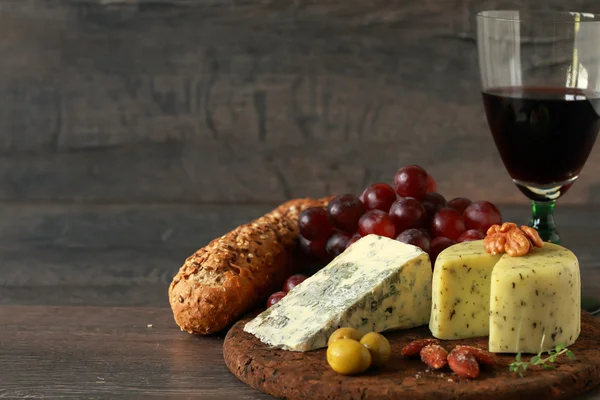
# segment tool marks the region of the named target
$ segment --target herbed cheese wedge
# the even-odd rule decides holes
[[[433,275],[432,306],[430,329],[434,336],[441,339],[457,339],[489,335],[489,350],[493,352],[514,353],[535,353],[552,349],[557,344],[571,345],[579,337],[581,320],[580,275],[578,261],[572,252],[558,245],[547,243],[541,248],[536,248],[523,257],[512,257],[507,254],[499,255],[488,254],[483,247],[483,241],[473,241],[458,244],[446,249],[437,258]]]
[[[469,241],[452,246],[440,253],[436,261],[432,287],[432,310],[429,328],[434,336],[441,339],[453,339],[482,336],[487,336],[489,332],[490,286],[492,270],[502,255],[492,255],[486,252],[481,241]]]
[[[493,269],[491,284],[489,349],[493,352],[518,353],[536,353],[554,348],[557,344],[561,343],[567,346],[573,344],[580,334],[581,315],[580,274],[578,260],[572,252],[561,246],[545,242],[543,248],[535,250],[522,257],[503,256]]]
[[[428,255],[417,247],[376,235],[369,235],[356,242],[324,268],[297,286],[280,301],[246,324],[244,330],[254,335],[266,344],[287,350],[306,351],[326,347],[329,336],[339,327],[354,327],[364,334],[371,331],[380,332],[398,329],[405,329],[428,324],[431,308],[431,287],[432,269]]]

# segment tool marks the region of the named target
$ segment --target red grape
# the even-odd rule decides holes
[[[301,212],[298,219],[298,225],[300,234],[307,239],[312,240],[324,240],[329,237],[333,230],[326,211],[324,207],[311,207]]]
[[[481,231],[476,229],[472,229],[465,231],[457,240],[458,243],[470,241],[480,240],[485,238],[486,234]]]
[[[413,229],[404,230],[400,235],[399,234],[396,238],[398,241],[420,247],[423,251],[428,252],[430,251],[430,239],[425,235],[421,229]]]
[[[287,293],[282,291],[280,291],[272,294],[268,299],[267,304],[267,308],[271,307],[272,306],[278,302],[284,297],[285,297]]]
[[[392,203],[397,199],[396,193],[392,187],[385,183],[375,183],[366,188],[361,196],[361,201],[364,203],[366,210],[377,209],[386,212],[388,212]]]
[[[395,201],[390,208],[389,213],[395,223],[397,232],[401,232],[407,229],[422,227],[426,224],[427,216],[424,206],[416,199],[409,197],[401,198]]]
[[[457,243],[456,242],[446,237],[437,237],[431,241],[430,254],[430,259],[433,266],[439,254],[440,253],[447,248]]]
[[[308,278],[307,277],[307,276],[300,274],[296,274],[289,277],[284,284],[283,288],[283,292],[288,292],[301,283]]]
[[[448,202],[447,206],[456,210],[460,213],[463,214],[465,210],[472,202],[472,201],[466,198],[462,197],[458,197],[453,199]]]
[[[347,194],[336,197],[330,201],[327,207],[327,213],[334,226],[341,230],[351,234],[357,231],[358,221],[365,212],[365,207],[358,197],[350,194]]]
[[[471,204],[464,210],[464,218],[466,229],[477,229],[486,232],[493,224],[502,224],[502,217],[500,212],[495,205],[487,201],[479,201]]]
[[[420,200],[427,191],[428,183],[428,173],[422,168],[415,165],[407,166],[400,169],[396,174],[394,178],[394,184],[396,193],[402,197],[412,197]]]
[[[432,235],[430,231],[426,228],[418,228],[427,238],[431,240],[432,239]]]
[[[304,253],[311,258],[315,260],[327,260],[328,258],[326,251],[326,246],[327,240],[319,240],[311,241],[307,239],[300,235],[299,241],[300,247]]]
[[[380,210],[370,210],[361,217],[358,225],[359,233],[363,236],[370,234],[374,234],[391,238],[395,238],[396,226],[391,216],[385,212]]]
[[[343,232],[337,231],[332,234],[329,238],[326,243],[326,252],[331,258],[336,257],[340,254],[346,249],[346,245],[350,237],[350,236]]]
[[[359,234],[361,233],[356,233],[347,241],[346,245],[346,249],[351,246],[351,245],[363,237]]]
[[[441,208],[434,216],[431,222],[431,231],[435,237],[443,236],[455,240],[465,231],[465,225],[461,215],[459,212],[451,208]]]
[[[421,201],[427,213],[427,216],[430,220],[436,212],[447,205],[446,200],[442,195],[436,192],[430,192],[425,194]]]
[[[436,182],[431,175],[428,175],[428,181],[427,190],[425,190],[429,193],[430,192],[437,192],[437,184]]]

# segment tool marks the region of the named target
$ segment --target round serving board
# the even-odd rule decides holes
[[[388,365],[380,369],[369,369],[366,373],[355,376],[343,376],[336,373],[329,367],[326,358],[326,349],[303,353],[272,349],[242,330],[249,317],[236,323],[227,334],[224,343],[224,359],[230,371],[243,382],[254,388],[274,396],[289,399],[390,399],[394,398],[413,399],[496,399],[554,399],[567,398],[588,391],[600,383],[600,319],[584,313],[582,317],[582,332],[576,343],[569,347],[576,355],[577,360],[571,360],[564,356],[559,359],[554,370],[544,370],[539,367],[528,370],[523,379],[509,371],[509,365],[514,359],[514,355],[499,355],[500,364],[495,366],[482,366],[480,376],[473,380],[460,379],[446,367],[439,371],[431,371],[418,359],[409,359],[399,355],[403,346],[413,340],[431,336],[428,327],[423,327],[404,331],[385,333],[392,347],[392,355]],[[456,344],[474,345],[487,349],[487,337],[443,342],[448,351]]]

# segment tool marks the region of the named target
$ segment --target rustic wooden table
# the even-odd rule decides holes
[[[196,337],[180,332],[173,321],[166,297],[167,285],[185,257],[212,238],[268,210],[268,206],[129,207],[120,206],[99,211],[92,206],[73,207],[68,211],[26,206],[13,206],[0,212],[0,398],[132,398],[146,396],[165,398],[266,399],[271,398],[244,385],[228,372],[222,357],[222,336]],[[591,207],[558,207],[557,220],[566,245],[578,255],[581,264],[584,295],[600,295],[600,246],[595,242],[600,236],[600,209]],[[528,210],[524,207],[503,207],[505,219],[525,220]],[[600,390],[586,395],[584,399],[600,399]]]
[[[0,398],[126,398],[146,396],[173,398],[270,398],[239,383],[225,368],[221,353],[222,336],[198,338],[180,332],[171,319],[166,287],[186,257],[209,240],[272,208],[247,204],[275,204],[291,197],[357,192],[371,182],[387,181],[399,166],[415,163],[426,166],[447,198],[458,196],[512,203],[524,200],[507,175],[489,134],[479,90],[475,13],[494,2],[486,0],[380,0],[372,1],[306,0],[282,1],[258,0],[7,0],[0,2],[0,208]],[[565,244],[573,249],[581,261],[584,294],[600,296],[600,207],[600,188],[600,146],[595,146],[578,181],[558,207],[557,218]],[[524,0],[523,6],[564,10],[564,0]],[[568,8],[589,12],[598,11],[598,0],[571,0]],[[527,207],[504,207],[506,219],[527,220]]]

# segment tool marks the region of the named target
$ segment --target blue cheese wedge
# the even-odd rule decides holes
[[[294,351],[308,351],[326,347],[329,336],[339,327],[353,327],[363,334],[373,331],[378,332],[416,327],[429,323],[431,308],[431,290],[432,270],[429,256],[419,248],[377,235],[368,235],[355,243],[325,267],[289,292],[287,296],[246,324],[243,330],[254,335],[263,342],[274,347]]]

